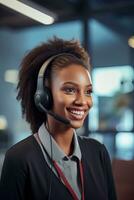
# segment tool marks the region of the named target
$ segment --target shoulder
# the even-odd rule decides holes
[[[107,162],[107,164],[109,163],[110,165],[111,160],[110,162],[110,157],[106,147],[105,146],[105,145],[96,140],[89,137],[78,136],[78,139],[80,147],[82,153],[85,158],[88,156],[88,159],[91,161],[95,161],[96,164],[99,161],[100,164],[101,162],[104,167]]]
[[[38,145],[33,135],[30,136],[17,143],[11,147],[7,150],[6,155],[5,157],[12,161],[13,160],[17,160],[21,161],[25,159],[29,159],[29,157],[31,157],[34,153],[35,151],[36,153],[36,148]]]
[[[35,141],[33,134],[25,139],[17,143],[10,148],[6,153],[2,169],[1,182],[4,186],[5,187],[7,187],[7,192],[8,190],[8,186],[13,187],[20,187],[24,185],[30,171],[34,163],[37,162],[38,164],[38,161],[34,158],[37,158],[36,151],[37,153],[38,143],[36,149],[36,139]],[[5,180],[8,180],[6,183]]]
[[[96,140],[89,137],[82,136],[78,136],[78,140],[80,147],[83,152],[87,152],[87,153],[95,155],[99,155],[99,156],[104,158],[105,157],[109,157],[109,154],[104,144],[99,142],[99,141]]]
[[[89,137],[83,136],[78,136],[78,138],[79,144],[83,146],[84,147],[93,148],[91,149],[95,148],[96,149],[97,147],[98,150],[103,148],[104,145],[98,141]]]

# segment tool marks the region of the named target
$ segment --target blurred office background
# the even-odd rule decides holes
[[[80,40],[90,54],[92,67],[91,72],[93,83],[93,93],[94,105],[90,112],[83,129],[78,130],[78,134],[89,136],[105,144],[109,152],[112,161],[117,160],[121,160],[128,164],[134,160],[134,48],[134,0],[54,0],[39,0],[19,1],[39,10],[47,13],[54,17],[47,25],[25,16],[14,10],[9,6],[3,4],[3,2],[13,2],[6,0],[0,0],[0,32],[0,172],[5,153],[9,147],[31,134],[29,127],[21,116],[21,109],[19,104],[16,99],[16,92],[17,76],[21,60],[28,51],[39,44],[55,35],[65,39],[70,39],[74,38]],[[125,200],[134,199],[129,186],[129,196],[123,197],[118,193],[119,200]],[[15,8],[15,4],[12,6]],[[115,177],[116,180],[116,172]]]

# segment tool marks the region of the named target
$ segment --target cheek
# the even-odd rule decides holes
[[[53,95],[53,106],[58,108],[59,110],[61,106],[63,109],[63,107],[68,105],[68,104],[72,102],[72,98],[68,97],[68,96],[63,94],[63,92],[61,95],[60,91],[58,94],[58,92],[54,94]]]
[[[89,109],[93,107],[93,100],[91,96],[88,100],[88,105]]]

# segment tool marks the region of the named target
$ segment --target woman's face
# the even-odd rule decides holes
[[[92,87],[91,78],[89,73],[87,69],[86,69],[82,66],[77,64],[73,64],[61,69],[59,69],[53,73],[51,83],[51,90],[53,98],[53,106],[52,111],[63,117],[67,118],[70,122],[71,123],[71,127],[76,129],[81,127],[83,124],[84,120],[87,115],[89,110],[92,106],[92,96],[91,98]]]

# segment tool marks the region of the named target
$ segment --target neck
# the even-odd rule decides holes
[[[59,123],[56,122],[55,124],[51,125],[52,124],[48,122],[47,127],[49,132],[53,137],[59,146],[64,152],[67,155],[71,155],[73,151],[73,136],[74,132],[73,128],[67,126],[63,124]]]
[[[53,135],[53,137],[57,143],[64,152],[65,154],[69,156],[70,155],[73,153],[74,146],[73,143],[73,132],[70,137],[70,134],[69,136],[67,135],[61,136],[63,135],[59,134]]]

